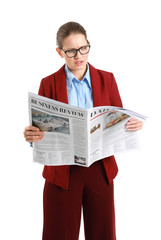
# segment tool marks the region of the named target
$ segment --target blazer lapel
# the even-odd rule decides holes
[[[66,82],[66,78],[64,69],[65,65],[63,65],[55,74],[55,80],[56,96],[56,100],[64,103],[68,103],[67,91]]]
[[[93,101],[93,105],[94,107],[101,106],[101,87],[100,76],[98,72],[93,66],[89,64],[90,70],[91,81],[92,87]]]
[[[93,100],[93,105],[94,107],[101,106],[109,106],[110,104],[110,102],[108,92],[107,85],[103,75],[96,69],[91,65],[89,64],[90,69],[91,81],[92,86]]]

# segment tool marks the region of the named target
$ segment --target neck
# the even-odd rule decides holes
[[[85,68],[86,69],[81,69],[76,71],[72,71],[73,75],[80,81],[82,80],[87,70],[87,64]]]

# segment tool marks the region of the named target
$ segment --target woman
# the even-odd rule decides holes
[[[85,236],[86,240],[116,240],[115,225],[114,196],[113,181],[118,171],[114,156],[97,161],[87,168],[78,166],[44,166],[43,176],[46,180],[44,188],[44,217],[43,240],[78,240],[81,215],[81,207],[83,206]],[[85,108],[89,108],[99,106],[110,105],[122,107],[121,99],[118,90],[116,82],[112,73],[96,69],[88,63],[88,57],[90,49],[90,44],[87,38],[85,29],[79,24],[75,22],[68,22],[60,27],[57,33],[57,46],[56,50],[61,57],[64,58],[66,64],[55,73],[43,79],[40,85],[39,94],[65,103]],[[33,142],[40,141],[43,137],[43,133],[39,129],[32,126],[25,127],[24,136],[27,142]],[[127,131],[135,131],[142,128],[143,123],[135,119],[131,119],[126,125]]]

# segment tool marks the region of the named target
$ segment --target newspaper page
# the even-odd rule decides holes
[[[67,165],[71,164],[86,165],[86,160],[88,155],[87,138],[87,111],[81,108],[76,107],[43,97],[35,94],[29,93],[29,108],[30,124],[38,128],[42,131],[44,131],[44,138],[40,141],[33,144],[33,161],[46,165]]]
[[[132,111],[117,107],[113,107],[109,106],[107,107],[97,107],[88,111],[89,127],[89,132],[88,136],[89,140],[89,153],[88,157],[90,160],[90,164],[97,160],[122,152],[126,151],[139,149],[139,144],[138,133],[135,131],[131,132],[126,130],[125,126],[127,122],[133,117],[137,118],[143,121],[147,118]]]
[[[130,150],[135,150],[139,148],[138,135],[136,131],[132,132],[126,130],[125,125],[128,120],[133,117],[140,119],[141,121],[145,121],[146,117],[130,110],[117,107],[109,106],[97,107],[89,109],[84,109],[67,104],[31,93],[29,93],[29,108],[30,124],[38,128],[42,131],[44,131],[44,138],[40,141],[33,144],[33,161],[46,165],[76,165],[88,167],[94,162],[100,159],[122,152]]]

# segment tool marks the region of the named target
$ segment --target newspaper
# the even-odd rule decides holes
[[[44,131],[44,138],[40,141],[33,144],[33,161],[45,165],[76,165],[88,167],[94,162],[100,159],[125,151],[139,149],[139,144],[138,135],[136,131],[127,131],[125,127],[126,122],[133,117],[145,121],[147,117],[144,116],[129,110],[112,106],[107,106],[97,107],[89,109],[85,109],[73,106],[31,93],[29,93],[29,112],[30,124],[38,128],[42,131]]]

